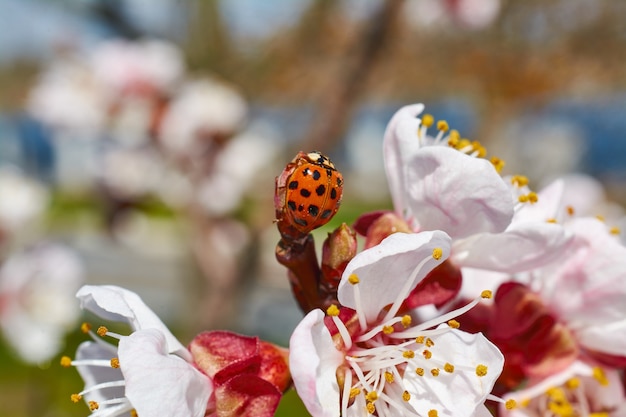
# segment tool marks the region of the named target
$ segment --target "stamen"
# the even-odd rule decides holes
[[[428,350],[424,350],[422,353],[425,359],[431,359],[432,355],[432,352]]]
[[[616,235],[620,235],[621,233],[621,231],[619,227],[615,226],[613,227],[611,227],[610,232],[611,234]]]
[[[568,215],[573,216],[575,214],[575,210],[573,206],[567,206],[566,208]]]
[[[404,401],[406,402],[410,401],[411,397],[410,393],[409,392],[405,390],[402,395],[403,402]]]
[[[448,145],[451,147],[455,148],[457,147],[459,143],[461,138],[460,134],[457,130],[453,129],[454,130],[451,130],[449,135],[448,138]]]
[[[451,363],[446,363],[444,366],[444,371],[446,371],[448,373],[453,373],[455,368],[454,365],[450,364]]]
[[[88,404],[91,411],[94,411],[98,409],[99,407],[99,406],[98,402],[94,401],[89,401]]]
[[[492,157],[490,161],[494,166],[497,172],[500,173],[504,167],[505,165],[505,161],[499,158],[494,156],[495,157]]]
[[[433,248],[432,257],[436,260],[440,260],[443,254],[443,252],[442,248],[435,248],[434,250]]]
[[[88,322],[84,322],[81,324],[80,331],[86,334],[89,333],[92,327],[91,324],[87,323]]]
[[[437,123],[437,129],[441,131],[446,132],[449,130],[449,126],[446,120],[439,120]]]
[[[481,298],[487,299],[491,299],[492,297],[492,291],[490,290],[483,290],[481,293]]]
[[[105,326],[100,326],[97,330],[97,332],[96,332],[99,336],[103,337],[107,334],[108,330]]]
[[[434,123],[434,118],[432,115],[428,114],[424,114],[422,118],[422,123],[421,121],[422,126],[426,127],[427,128],[431,127]]]
[[[404,315],[402,318],[401,322],[403,327],[407,329],[410,325],[412,321],[412,320],[411,316],[407,315]]]
[[[453,320],[449,320],[447,323],[450,328],[456,329],[460,328],[460,324],[457,320],[451,319]]]
[[[476,374],[477,376],[482,377],[487,375],[488,368],[486,365],[480,364],[476,366]]]
[[[67,368],[68,368],[72,365],[72,361],[70,357],[66,356],[63,356],[60,361],[61,366]]]
[[[432,376],[436,377],[439,376],[440,370],[438,368],[435,368],[431,369],[431,372]]]
[[[340,335],[344,344],[346,351],[352,347],[352,339],[348,330],[343,322],[340,318],[334,315],[331,315],[333,322],[337,328]]]
[[[424,374],[424,369],[420,367],[418,368],[416,368],[415,373],[420,376],[423,376]]]
[[[348,281],[350,284],[354,285],[360,282],[360,281],[357,275],[353,273],[349,276]]]
[[[521,188],[522,187],[526,186],[529,182],[528,178],[522,175],[514,175],[511,179],[511,183],[516,186]]]
[[[505,407],[507,410],[511,410],[516,408],[517,406],[516,400],[510,399],[505,402]]]
[[[594,367],[593,370],[593,378],[597,380],[602,386],[606,386],[610,383],[609,382],[603,369],[599,367]]]
[[[385,380],[389,383],[393,383],[394,381],[394,377],[393,373],[389,372],[390,371],[385,371],[384,376],[385,376]]]
[[[117,358],[112,358],[110,361],[110,363],[111,367],[116,369],[120,367],[119,359]]]
[[[438,417],[438,411],[433,409],[428,411],[428,417]]]
[[[72,402],[77,403],[81,400],[82,400],[82,396],[79,394],[78,394],[74,393],[76,394],[71,394],[70,398]]]

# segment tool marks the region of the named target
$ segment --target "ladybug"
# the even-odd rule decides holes
[[[275,205],[278,221],[288,228],[292,228],[304,235],[325,224],[335,215],[340,205],[343,187],[343,177],[328,157],[317,151],[307,153],[299,152],[296,156],[286,167],[282,174],[276,178],[276,188]]]

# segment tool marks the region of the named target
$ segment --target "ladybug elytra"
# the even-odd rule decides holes
[[[343,178],[341,174],[335,167],[328,157],[319,152],[315,151],[307,153],[300,152],[287,166],[283,172],[276,180],[276,189],[275,206],[279,222],[285,222],[291,227],[304,235],[325,224],[332,218],[339,208],[343,187]]]

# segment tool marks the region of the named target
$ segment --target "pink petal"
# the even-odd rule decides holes
[[[462,238],[478,233],[496,233],[504,231],[509,225],[513,217],[514,201],[509,188],[489,161],[468,156],[446,146],[433,146],[420,149],[407,162],[405,192],[408,196],[407,204],[410,212],[418,222],[421,230],[444,230],[453,238]]]
[[[360,281],[358,288],[360,296],[362,311],[368,322],[373,322],[385,306],[394,302],[399,298],[404,299],[429,272],[446,260],[449,254],[450,237],[442,231],[416,233],[395,233],[386,238],[378,245],[363,251],[355,256],[347,266],[338,289],[338,299],[343,306],[357,310],[357,304],[354,286],[348,282],[348,278],[353,274],[357,275]],[[433,258],[433,251],[436,247],[442,250],[442,256],[438,260]],[[406,282],[418,266],[419,270],[411,282]],[[406,294],[401,293],[406,287]]]
[[[336,377],[337,368],[344,362],[343,354],[337,350],[329,332],[324,323],[324,314],[321,310],[317,309],[312,311],[301,321],[292,334],[290,341],[290,354],[289,358],[290,368],[295,387],[306,408],[313,417],[338,417],[340,413],[339,388]]]
[[[216,413],[218,417],[272,417],[280,401],[282,394],[274,385],[255,375],[244,375],[242,374],[234,377],[221,386],[217,387],[215,391],[216,407]]]
[[[204,417],[208,401],[213,390],[213,386],[209,378],[201,373],[189,363],[177,356],[169,355],[165,336],[156,329],[147,329],[138,331],[120,340],[118,350],[120,365],[126,384],[126,395],[140,416],[147,417],[158,417],[168,415],[181,415],[193,417]]]

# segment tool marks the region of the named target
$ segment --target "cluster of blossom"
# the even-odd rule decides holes
[[[276,180],[276,216],[281,238],[276,250],[277,260],[287,268],[294,295],[306,315],[292,333],[288,351],[255,339],[224,332],[202,333],[185,349],[135,294],[114,286],[83,287],[77,294],[82,306],[102,318],[131,324],[131,335],[125,336],[100,327],[97,337],[85,326],[95,341],[81,345],[74,360],[64,356],[63,366],[77,366],[87,385],[73,400],[86,399],[94,415],[115,416],[129,412],[145,417],[163,415],[272,416],[282,393],[292,385],[313,417],[364,416],[559,416],[620,416],[626,414],[623,369],[626,364],[626,250],[619,239],[620,231],[595,217],[577,216],[575,207],[567,206],[563,184],[560,180],[537,193],[530,190],[525,176],[502,176],[503,160],[488,158],[483,145],[463,138],[444,121],[435,122],[419,103],[399,109],[385,131],[383,153],[395,210],[363,214],[351,228],[343,224],[327,236],[319,263],[309,226],[328,222],[320,214],[342,197],[324,194],[341,180],[330,160],[319,153],[299,154]],[[309,211],[310,201],[322,201],[322,207]],[[103,342],[104,335],[118,340],[117,346]],[[359,252],[357,234],[363,236],[364,248]],[[314,191],[322,200],[309,200]]]

